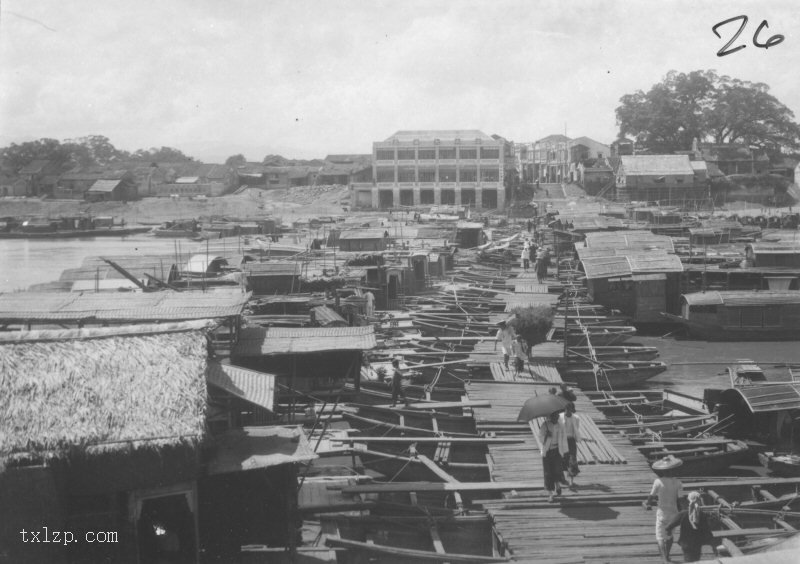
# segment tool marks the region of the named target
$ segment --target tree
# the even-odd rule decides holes
[[[242,154],[239,154],[228,157],[225,162],[225,165],[234,168],[247,164],[246,158]]]
[[[616,111],[617,122],[620,128],[620,136],[633,136],[639,145],[655,153],[666,153],[691,149],[693,139],[718,143],[743,143],[763,148],[774,155],[783,150],[800,148],[800,127],[795,123],[792,111],[770,94],[767,84],[748,82],[726,76],[718,76],[714,70],[697,71],[686,74],[670,71],[662,82],[652,86],[648,92],[639,91],[622,97]]]
[[[193,161],[194,159],[184,154],[179,150],[174,148],[161,146],[161,148],[156,148],[154,147],[148,150],[139,149],[133,155],[134,158],[144,161],[151,162],[182,162]]]
[[[71,160],[71,152],[69,147],[62,145],[58,140],[47,138],[43,138],[38,140],[19,144],[13,143],[0,152],[3,161],[3,165],[16,172],[35,160],[40,159],[51,161],[61,168],[67,168]]]

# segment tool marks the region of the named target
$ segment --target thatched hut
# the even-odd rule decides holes
[[[149,562],[153,561],[198,562],[200,552],[227,560],[235,559],[242,544],[291,545],[294,531],[291,518],[296,502],[296,462],[313,458],[298,430],[272,427],[240,429],[222,428],[215,434],[209,433],[209,385],[220,395],[253,404],[264,404],[274,386],[274,375],[228,369],[209,358],[208,333],[214,322],[190,322],[75,330],[0,333],[0,561],[21,562]],[[70,531],[75,543],[20,543],[22,530],[41,533],[46,525],[48,531]],[[86,534],[104,532],[114,542],[90,543]]]

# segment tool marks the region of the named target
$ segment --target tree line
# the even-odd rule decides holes
[[[177,149],[169,147],[142,149],[132,152],[117,149],[106,136],[99,135],[89,135],[89,136],[61,141],[49,138],[15,144],[0,149],[0,157],[5,170],[16,173],[34,160],[49,160],[64,171],[75,169],[85,169],[98,166],[111,166],[115,163],[130,162],[139,162],[143,164],[162,162],[187,162],[195,160]]]
[[[771,159],[777,159],[800,148],[800,127],[794,120],[794,112],[771,94],[769,86],[763,83],[755,83],[717,74],[714,70],[699,70],[681,74],[673,70],[660,82],[654,85],[646,92],[641,90],[622,96],[616,114],[620,137],[633,137],[638,146],[660,154],[690,150],[694,139],[717,144],[738,143],[764,150]]]

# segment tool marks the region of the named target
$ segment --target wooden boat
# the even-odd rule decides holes
[[[764,453],[758,453],[759,462],[774,475],[784,477],[800,477],[800,455],[789,453],[762,452]]]
[[[598,366],[597,374],[591,363],[562,364],[557,368],[565,381],[574,382],[580,387],[586,389],[597,389],[597,384],[602,389],[606,388],[614,389],[634,386],[659,374],[667,369],[667,365],[662,362],[644,361],[602,361]]]
[[[669,454],[681,459],[684,463],[674,471],[676,476],[706,476],[722,474],[732,465],[742,463],[752,454],[749,447],[745,442],[737,440],[731,440],[719,437],[691,440],[659,442],[636,447],[647,456],[649,461],[653,462]]]
[[[692,338],[717,341],[747,341],[800,340],[800,291],[788,291],[713,291],[685,294],[681,297],[682,303],[681,315],[663,314],[666,318],[684,325]]]
[[[393,425],[430,430],[437,433],[458,434],[475,434],[474,418],[433,410],[393,408],[383,406],[354,404],[348,404],[349,407],[357,407],[357,415],[370,420],[375,420]]]
[[[610,360],[628,360],[645,361],[655,359],[659,354],[658,348],[649,346],[598,346],[593,348],[595,357],[599,360],[603,361]],[[586,346],[569,346],[567,352],[568,356],[590,358],[590,348]]]
[[[343,412],[343,418],[354,428],[374,434],[385,434],[388,436],[440,436],[441,432],[433,430],[433,428],[415,427],[396,423],[392,423],[383,420],[367,418],[353,413]],[[475,437],[475,433],[462,433],[450,432],[447,436],[466,437]]]
[[[708,415],[708,411],[703,406],[702,399],[682,394],[669,390],[635,390],[631,391],[614,391],[584,392],[591,400],[594,407],[615,422],[621,422],[620,417],[665,416],[685,416]]]
[[[194,238],[198,237],[201,231],[201,227],[198,221],[194,220],[177,220],[166,222],[160,226],[152,230],[154,236],[158,237],[173,238]]]
[[[565,335],[569,346],[576,345],[587,345],[587,339],[592,346],[603,346],[622,343],[636,334],[636,327],[628,326],[592,326],[581,328],[571,326],[566,332],[561,328],[552,328],[548,333],[547,340],[565,340]]]

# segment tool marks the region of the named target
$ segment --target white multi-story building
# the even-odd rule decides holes
[[[352,206],[360,208],[378,208],[383,209],[401,206],[448,205],[469,206],[480,209],[504,208],[505,204],[504,169],[509,143],[502,139],[497,139],[477,130],[422,130],[418,131],[399,131],[385,140],[373,143],[373,183],[352,183]]]

